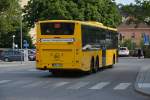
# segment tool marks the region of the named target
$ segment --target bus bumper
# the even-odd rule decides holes
[[[36,69],[43,70],[76,70],[83,71],[87,71],[89,70],[85,67],[84,67],[80,64],[57,64],[59,65],[55,64],[57,65],[53,64],[40,64],[42,65],[38,64],[36,65]]]

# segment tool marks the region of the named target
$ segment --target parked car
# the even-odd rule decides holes
[[[3,51],[1,55],[1,60],[9,62],[7,61],[19,61],[24,60],[24,54],[22,52],[15,50],[6,50],[8,51]]]
[[[119,56],[129,56],[129,51],[127,47],[120,47],[119,50]]]
[[[2,57],[2,54],[3,50],[0,50],[0,61]]]

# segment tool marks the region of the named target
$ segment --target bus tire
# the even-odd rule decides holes
[[[87,70],[87,74],[92,74],[93,73],[94,61],[94,57],[92,57],[90,64],[90,68],[88,72]]]
[[[113,64],[117,63],[116,62],[116,58],[114,53],[113,58]]]
[[[98,72],[99,68],[99,57],[97,55],[95,65],[94,67],[93,70],[94,73]]]
[[[52,75],[57,76],[60,74],[57,70],[50,70],[48,71],[52,73]]]
[[[115,59],[115,55],[113,55],[112,63],[113,64],[109,66],[109,68],[113,68],[114,65],[116,60]]]

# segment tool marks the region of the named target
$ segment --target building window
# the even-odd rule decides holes
[[[132,33],[131,38],[135,38],[135,33]]]
[[[145,34],[146,33],[141,33],[141,38],[144,38]]]

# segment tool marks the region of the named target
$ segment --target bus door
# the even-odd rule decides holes
[[[102,66],[106,66],[106,47],[103,47],[102,50]]]

